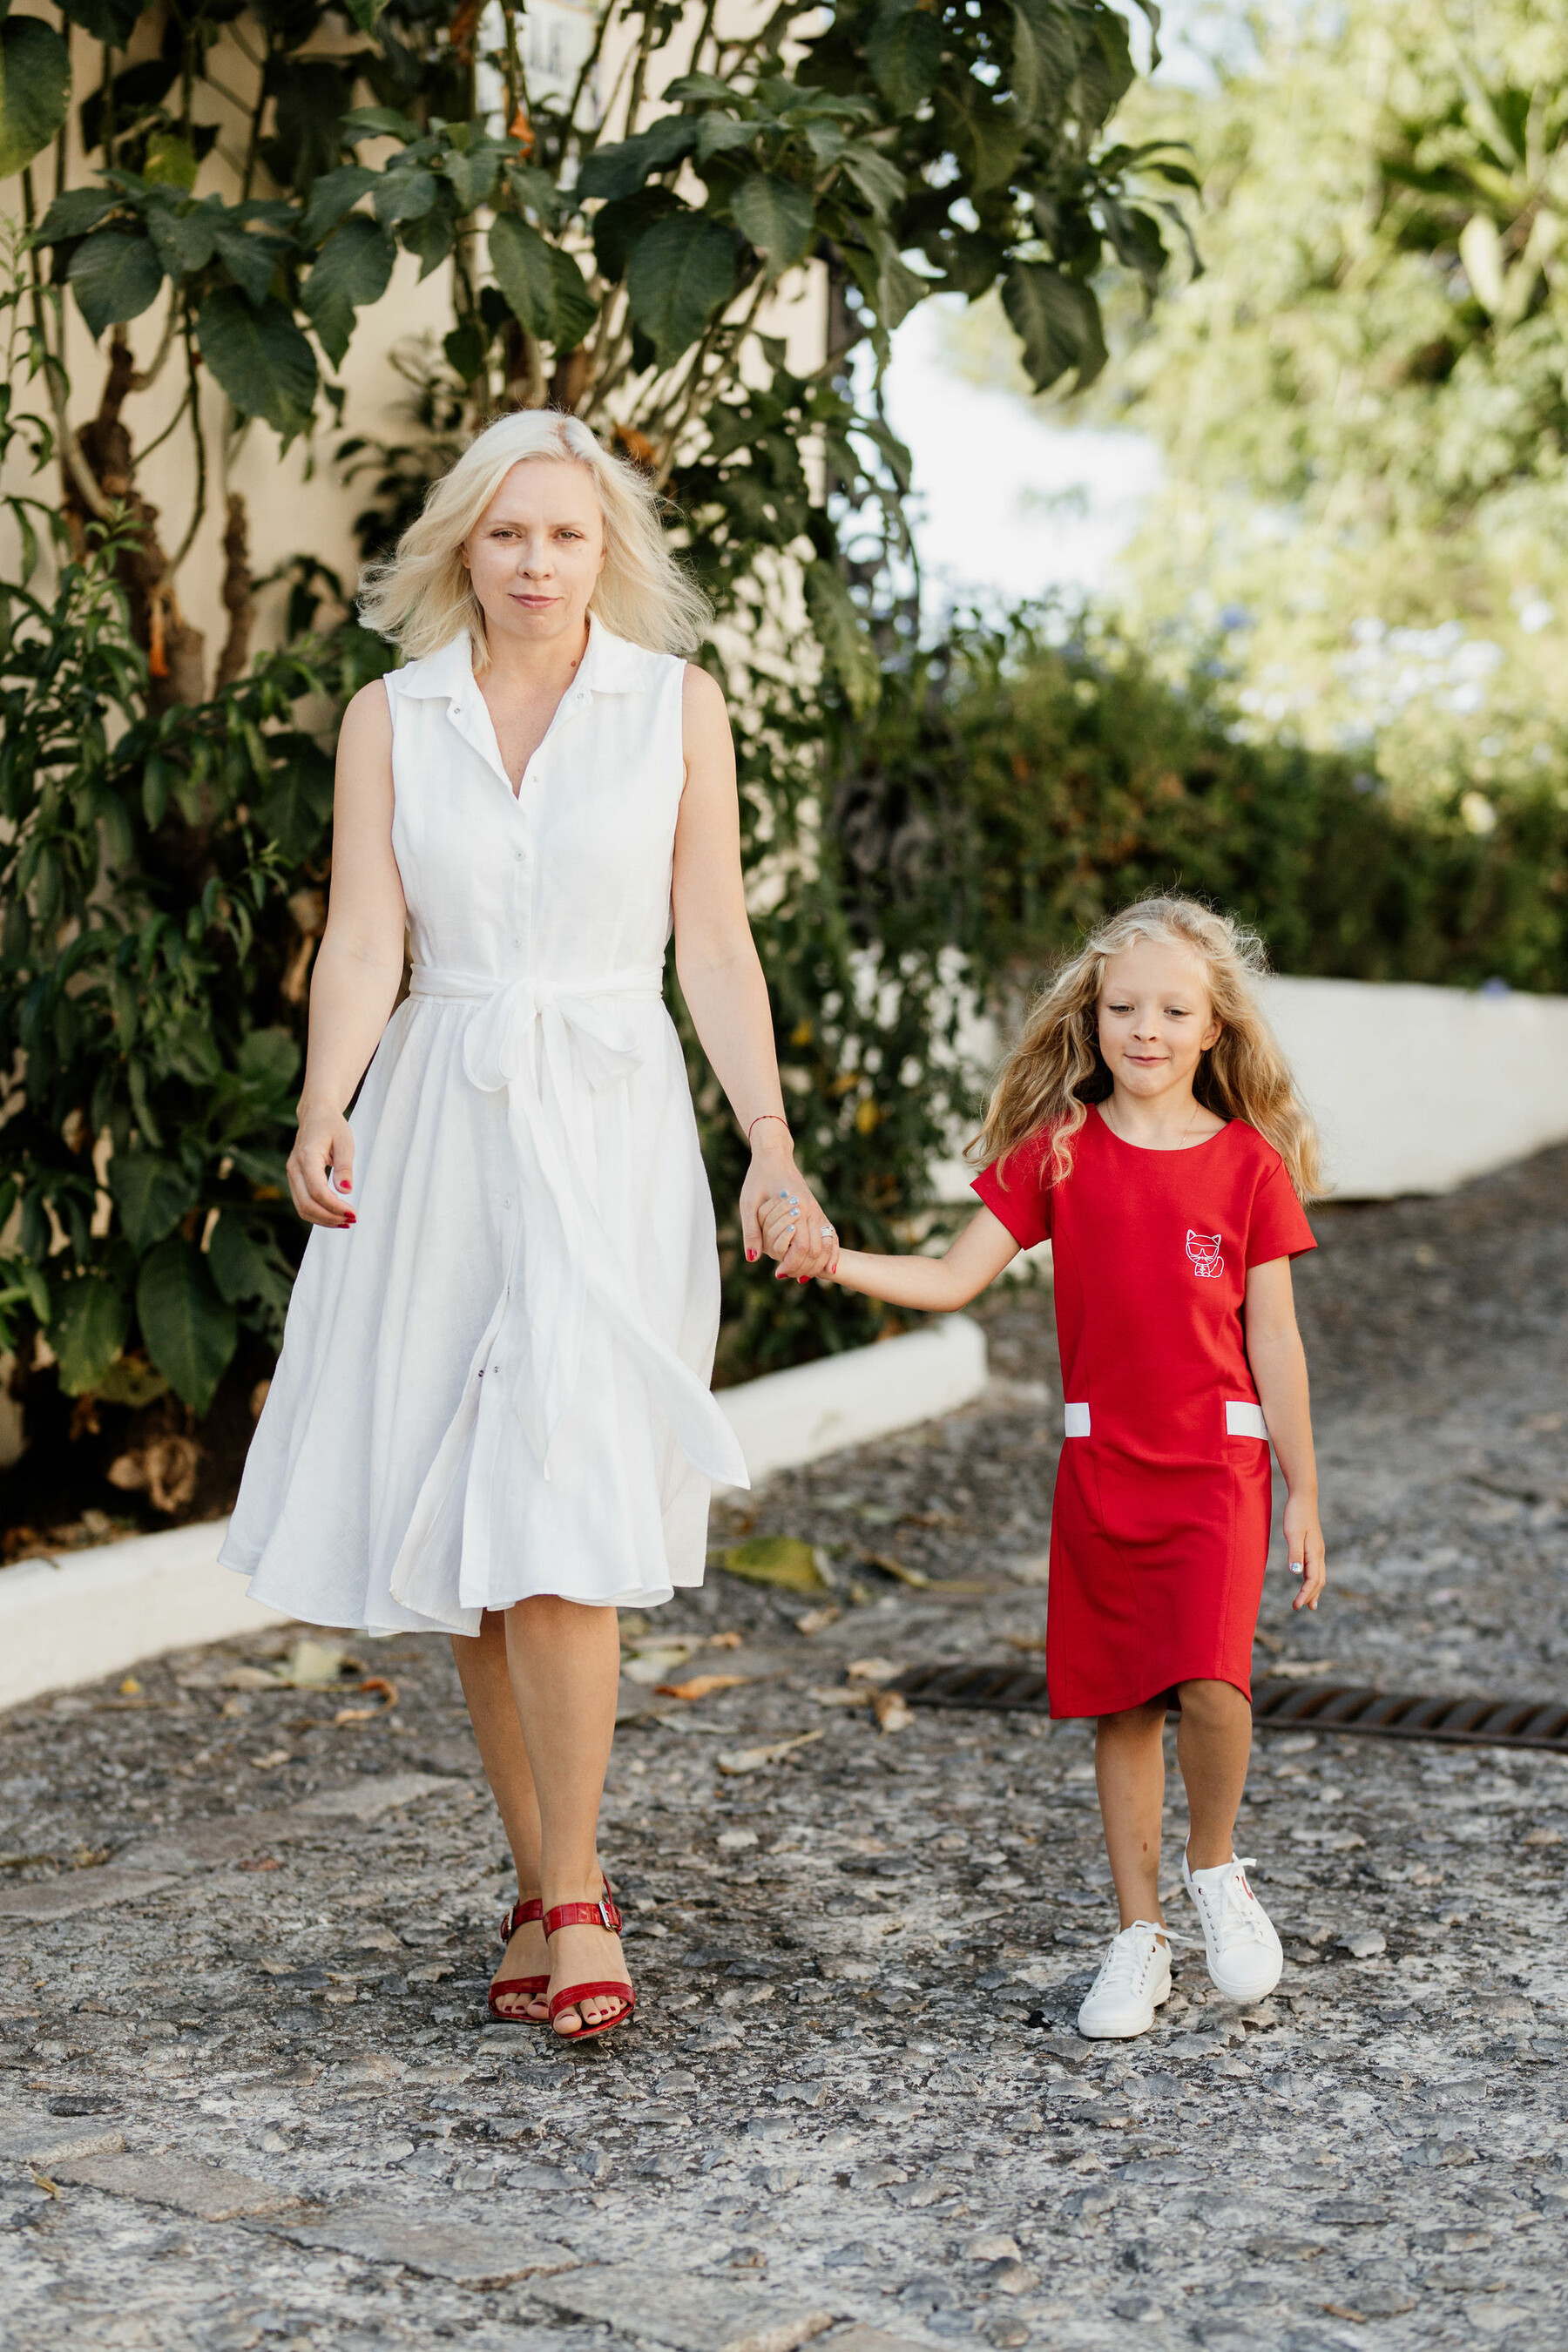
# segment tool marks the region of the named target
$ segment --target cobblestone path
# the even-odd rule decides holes
[[[996,1383],[976,1410],[775,1483],[744,1532],[793,1534],[826,1547],[839,1614],[717,1574],[639,1637],[742,1635],[666,1669],[748,1678],[689,1702],[628,1678],[605,1831],[643,2002],[634,2026],[577,2053],[482,2021],[494,1921],[512,1892],[443,1645],[395,1640],[364,1654],[397,1695],[255,1686],[282,1639],[171,1658],[118,1684],[33,1704],[0,1722],[5,1855],[0,1916],[0,2179],[6,2346],[467,2347],[535,2352],[783,2352],[815,2337],[835,2352],[946,2344],[1251,2347],[1568,2347],[1565,1906],[1568,1759],[1299,1734],[1260,1734],[1243,1835],[1289,1956],[1279,1993],[1250,2013],[1214,1999],[1190,1944],[1156,2032],[1129,2047],[1079,2042],[1070,2021],[1111,1921],[1085,1728],[919,1711],[900,1729],[844,1699],[852,1662],[1011,1657],[1043,1629],[1040,1570],[1059,1410],[1044,1296],[1016,1291],[988,1308]],[[1568,1690],[1568,1153],[1550,1154],[1441,1202],[1329,1213],[1300,1286],[1319,1398],[1333,1587],[1316,1620],[1292,1621],[1283,1570],[1270,1573],[1258,1664],[1423,1688],[1552,1696]],[[874,1555],[934,1580],[899,1582]],[[813,1735],[770,1763],[750,1754]]]

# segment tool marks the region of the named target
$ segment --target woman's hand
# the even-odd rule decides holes
[[[1289,1496],[1287,1500],[1283,1520],[1288,1565],[1292,1574],[1300,1575],[1302,1582],[1291,1606],[1296,1612],[1305,1608],[1314,1611],[1326,1584],[1326,1551],[1315,1498]]]
[[[351,1204],[354,1138],[343,1114],[302,1109],[294,1146],[286,1165],[290,1193],[297,1213],[307,1222],[334,1229],[352,1227],[357,1219]]]
[[[764,1249],[780,1262],[774,1279],[804,1281],[830,1275],[837,1256],[838,1237],[798,1171],[790,1150],[766,1145],[754,1151],[741,1197],[743,1240],[749,1264]]]

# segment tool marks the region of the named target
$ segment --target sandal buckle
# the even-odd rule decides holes
[[[602,1895],[598,1900],[596,1906],[602,1925],[607,1932],[615,1933],[606,1897]]]

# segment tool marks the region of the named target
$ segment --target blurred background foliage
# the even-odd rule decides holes
[[[1253,732],[1356,753],[1406,803],[1425,796],[1484,832],[1516,793],[1527,807],[1568,772],[1568,15],[1552,0],[1309,0],[1257,13],[1206,90],[1141,85],[1123,111],[1135,137],[1188,140],[1204,194],[1193,221],[1205,270],[1155,307],[1111,305],[1111,360],[1081,414],[1138,428],[1159,446],[1166,477],[1123,567],[1125,622],[1174,677],[1215,656],[1233,677],[1238,717]],[[963,365],[1026,390],[992,304],[966,316],[952,335]]]

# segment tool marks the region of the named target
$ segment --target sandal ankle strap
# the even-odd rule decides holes
[[[524,1901],[521,1899],[503,1917],[500,1926],[499,1939],[504,1947],[521,1926],[541,1920],[542,1916],[542,1897],[536,1896]]]
[[[555,1906],[543,1914],[543,1927],[547,1938],[564,1927],[578,1926],[599,1927],[614,1934],[619,1934],[623,1924],[622,1915],[612,1895],[606,1882],[605,1895],[595,1902],[573,1902]]]

